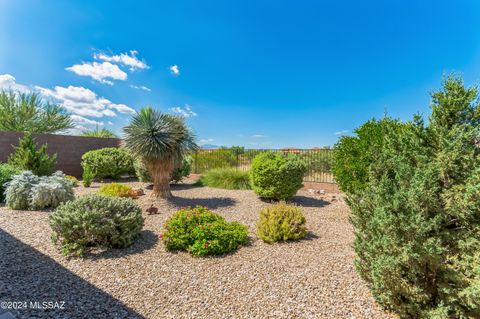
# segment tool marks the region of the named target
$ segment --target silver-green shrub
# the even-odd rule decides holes
[[[30,171],[25,171],[20,174],[14,176],[7,186],[5,193],[6,201],[6,205],[11,208],[16,210],[29,209],[41,209],[49,207],[55,208],[60,204],[74,199],[72,183],[67,179],[63,173],[59,171],[50,176],[39,177],[35,175]]]
[[[50,215],[50,225],[53,232],[52,237],[53,243],[59,243],[62,249],[63,254],[81,256],[91,247],[120,248],[126,247],[131,245],[141,232],[144,222],[141,209],[132,199],[106,196],[88,195],[60,205],[54,213]]]

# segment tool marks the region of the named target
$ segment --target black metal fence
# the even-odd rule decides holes
[[[297,156],[305,162],[307,167],[307,171],[303,181],[308,182],[312,182],[335,183],[331,170],[331,166],[333,158],[333,154],[331,149],[253,149],[231,148],[221,148],[223,149],[200,150],[193,154],[193,158],[192,167],[193,173],[200,174],[211,169],[218,168],[234,168],[246,171],[250,169],[253,158],[260,153],[268,151],[280,152],[283,154],[290,154]]]

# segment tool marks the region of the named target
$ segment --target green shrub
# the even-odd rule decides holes
[[[352,211],[351,219],[355,229],[354,247],[357,255],[356,266],[359,273],[368,284],[374,297],[383,308],[399,313],[401,318],[480,318],[480,151],[478,142],[480,138],[480,117],[477,88],[465,88],[461,78],[447,77],[442,90],[432,95],[432,112],[427,125],[417,116],[400,130],[388,128],[385,133],[383,143],[367,172],[368,179],[363,189],[347,193],[347,199]]]
[[[90,169],[84,169],[83,171],[82,178],[82,182],[84,187],[90,187],[92,183],[95,176],[93,172],[90,171]]]
[[[4,193],[6,188],[6,184],[11,180],[13,176],[18,174],[22,171],[17,168],[11,165],[7,164],[0,164],[0,202],[2,202],[5,200]]]
[[[379,157],[385,137],[388,130],[400,130],[404,125],[397,120],[386,117],[380,120],[371,119],[355,130],[356,136],[344,136],[340,138],[334,149],[333,154],[332,170],[335,177],[335,181],[343,192],[351,193],[365,189],[368,181],[370,165]]]
[[[190,156],[186,156],[180,161],[176,164],[173,172],[171,181],[175,183],[179,182],[189,175],[190,175],[192,158]],[[150,173],[144,163],[138,158],[134,163],[135,173],[140,182],[152,182]]]
[[[274,152],[265,152],[256,156],[253,161],[250,175],[251,179],[252,187],[256,194],[263,198],[277,199],[277,200],[290,198],[295,195],[298,190],[302,187],[302,183],[306,170],[305,163],[293,155],[284,155]]]
[[[70,175],[66,175],[65,178],[69,180],[72,183],[70,184],[74,187],[77,187],[78,185],[78,179],[75,177]]]
[[[82,157],[82,162],[81,164],[84,170],[90,172],[94,177],[105,178],[111,178],[115,179],[120,177],[123,174],[130,174],[134,172],[133,159],[131,155],[125,150],[121,148],[113,148],[105,148],[86,152]]]
[[[246,243],[248,238],[248,231],[246,227],[236,222],[228,222],[222,217],[209,211],[206,207],[198,206],[192,209],[187,208],[179,210],[166,221],[164,232],[160,236],[167,249],[171,251],[187,251],[194,255],[204,256],[207,255],[221,255],[235,250]]]
[[[207,186],[216,188],[231,189],[251,189],[249,173],[244,171],[238,170],[234,168],[221,168],[217,169],[213,169],[206,172],[199,179],[198,183],[203,186]]]
[[[42,145],[38,150],[37,145],[30,133],[26,133],[23,137],[19,139],[19,145],[14,147],[14,151],[10,156],[8,160],[9,164],[21,170],[27,170],[32,171],[32,173],[38,176],[46,176],[51,174],[54,172],[57,159],[56,160],[56,155],[49,156],[47,153],[47,144]]]
[[[131,186],[123,184],[117,183],[112,183],[102,186],[98,192],[99,195],[110,196],[119,197],[123,197],[136,198],[137,196],[136,192],[133,190]]]
[[[73,186],[69,180],[64,177],[63,173],[57,172],[50,176],[46,176],[38,177],[29,171],[25,171],[20,174],[13,176],[12,180],[7,185],[5,193],[6,201],[6,205],[11,208],[16,210],[29,209],[41,209],[49,207],[55,208],[62,203],[73,200],[74,196],[72,188]]]
[[[259,220],[257,224],[257,229],[259,237],[264,241],[268,243],[272,243],[282,241],[293,240],[302,238],[306,236],[307,230],[305,226],[306,220],[300,208],[293,205],[289,205],[284,202],[282,202],[271,206],[268,206],[261,210]]]
[[[52,229],[52,238],[53,242],[61,246],[63,254],[82,256],[92,247],[119,248],[130,246],[139,235],[142,229],[144,222],[140,207],[131,199],[92,195],[88,195],[76,199],[58,207],[56,211],[50,215],[50,225]]]

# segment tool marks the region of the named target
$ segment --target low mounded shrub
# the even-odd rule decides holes
[[[160,236],[167,249],[171,251],[187,251],[194,255],[204,256],[209,255],[221,255],[235,250],[247,242],[248,236],[248,231],[245,226],[237,222],[228,222],[222,217],[212,212],[206,207],[198,206],[192,209],[185,208],[178,211],[167,220],[165,226],[164,231]]]
[[[88,195],[74,200],[59,206],[55,212],[50,215],[50,225],[52,229],[52,239],[54,243],[61,246],[63,254],[82,256],[92,247],[115,248],[121,248],[130,246],[139,235],[142,229],[144,222],[142,215],[141,209],[131,198],[120,198],[104,196]]]
[[[57,172],[50,176],[38,177],[29,171],[25,171],[20,174],[13,176],[12,180],[7,185],[5,193],[6,201],[6,205],[11,208],[16,210],[29,209],[43,209],[49,207],[54,208],[62,203],[73,200],[74,196],[71,181],[65,178],[62,172]]]
[[[300,208],[294,205],[289,205],[284,202],[283,202],[267,207],[261,210],[259,220],[257,224],[257,229],[259,237],[264,241],[268,243],[299,239],[305,237],[307,230],[305,226],[306,220]]]
[[[14,177],[12,176],[19,174],[21,171],[17,168],[11,165],[7,164],[0,164],[0,202],[3,202],[5,198],[4,193],[6,188],[6,184]]]
[[[176,168],[173,170],[171,181],[177,183],[181,181],[186,177],[190,175],[192,158],[190,156],[186,156],[181,160],[179,164],[176,164]],[[135,173],[140,182],[152,182],[152,179],[150,173],[144,163],[140,159],[136,159],[134,163]]]
[[[95,177],[102,178],[111,178],[115,179],[120,177],[123,174],[130,174],[134,172],[133,159],[131,155],[124,149],[111,147],[113,148],[105,148],[86,152],[82,157],[82,165],[84,172],[87,172]]]
[[[65,178],[71,181],[73,187],[77,187],[78,185],[78,179],[75,177],[70,175],[66,175]]]
[[[135,192],[131,186],[123,184],[117,183],[111,183],[106,185],[102,186],[98,192],[99,195],[109,196],[120,197],[136,198],[137,196],[136,192]]]
[[[198,183],[203,186],[207,186],[216,188],[231,189],[251,189],[249,173],[245,171],[238,170],[233,168],[221,168],[217,169],[213,169],[206,172],[199,179]]]
[[[252,187],[256,194],[263,198],[282,200],[287,199],[295,195],[298,190],[302,187],[303,178],[306,172],[306,166],[304,162],[293,155],[285,155],[274,152],[264,152],[256,156],[253,161],[250,174]]]

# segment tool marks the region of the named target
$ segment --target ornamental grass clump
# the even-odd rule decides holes
[[[298,206],[286,204],[285,201],[274,205],[268,206],[261,210],[259,220],[257,224],[257,229],[259,237],[265,242],[270,243],[292,240],[304,238],[307,233],[306,225],[306,220],[301,210]]]
[[[237,222],[228,222],[221,216],[213,213],[206,207],[198,206],[192,209],[186,208],[179,210],[167,220],[163,232],[160,236],[167,249],[171,251],[187,251],[194,255],[202,256],[213,255],[220,255],[234,251],[247,242],[248,236],[248,230],[245,226]]]
[[[359,188],[343,187],[351,210],[351,220],[355,228],[354,247],[357,255],[356,262],[357,271],[367,283],[374,297],[383,308],[397,313],[402,318],[480,318],[480,110],[477,87],[465,87],[461,77],[449,76],[444,81],[442,90],[432,94],[432,111],[427,125],[419,115],[399,128],[394,120],[383,121],[381,130],[382,140],[368,156],[366,165],[362,165],[362,174],[349,176]],[[342,139],[337,147],[344,150],[351,149],[348,160],[339,165],[346,165],[340,171],[346,172],[349,167],[357,167],[357,162],[366,159],[353,148],[345,148],[346,139]],[[359,140],[366,138],[370,134],[366,130]]]
[[[54,213],[50,215],[49,221],[52,229],[52,239],[55,244],[59,244],[64,255],[71,255],[82,256],[89,251],[92,247],[111,248],[123,248],[132,245],[141,232],[144,222],[141,209],[132,199],[93,195],[88,195],[76,199],[60,206]]]
[[[137,194],[133,189],[131,186],[119,183],[111,183],[106,185],[102,186],[98,192],[99,195],[107,196],[122,197],[126,197],[134,199],[137,198]]]
[[[250,181],[249,172],[238,170],[234,168],[219,168],[217,169],[213,169],[203,173],[198,182],[199,185],[225,189],[251,189]]]

